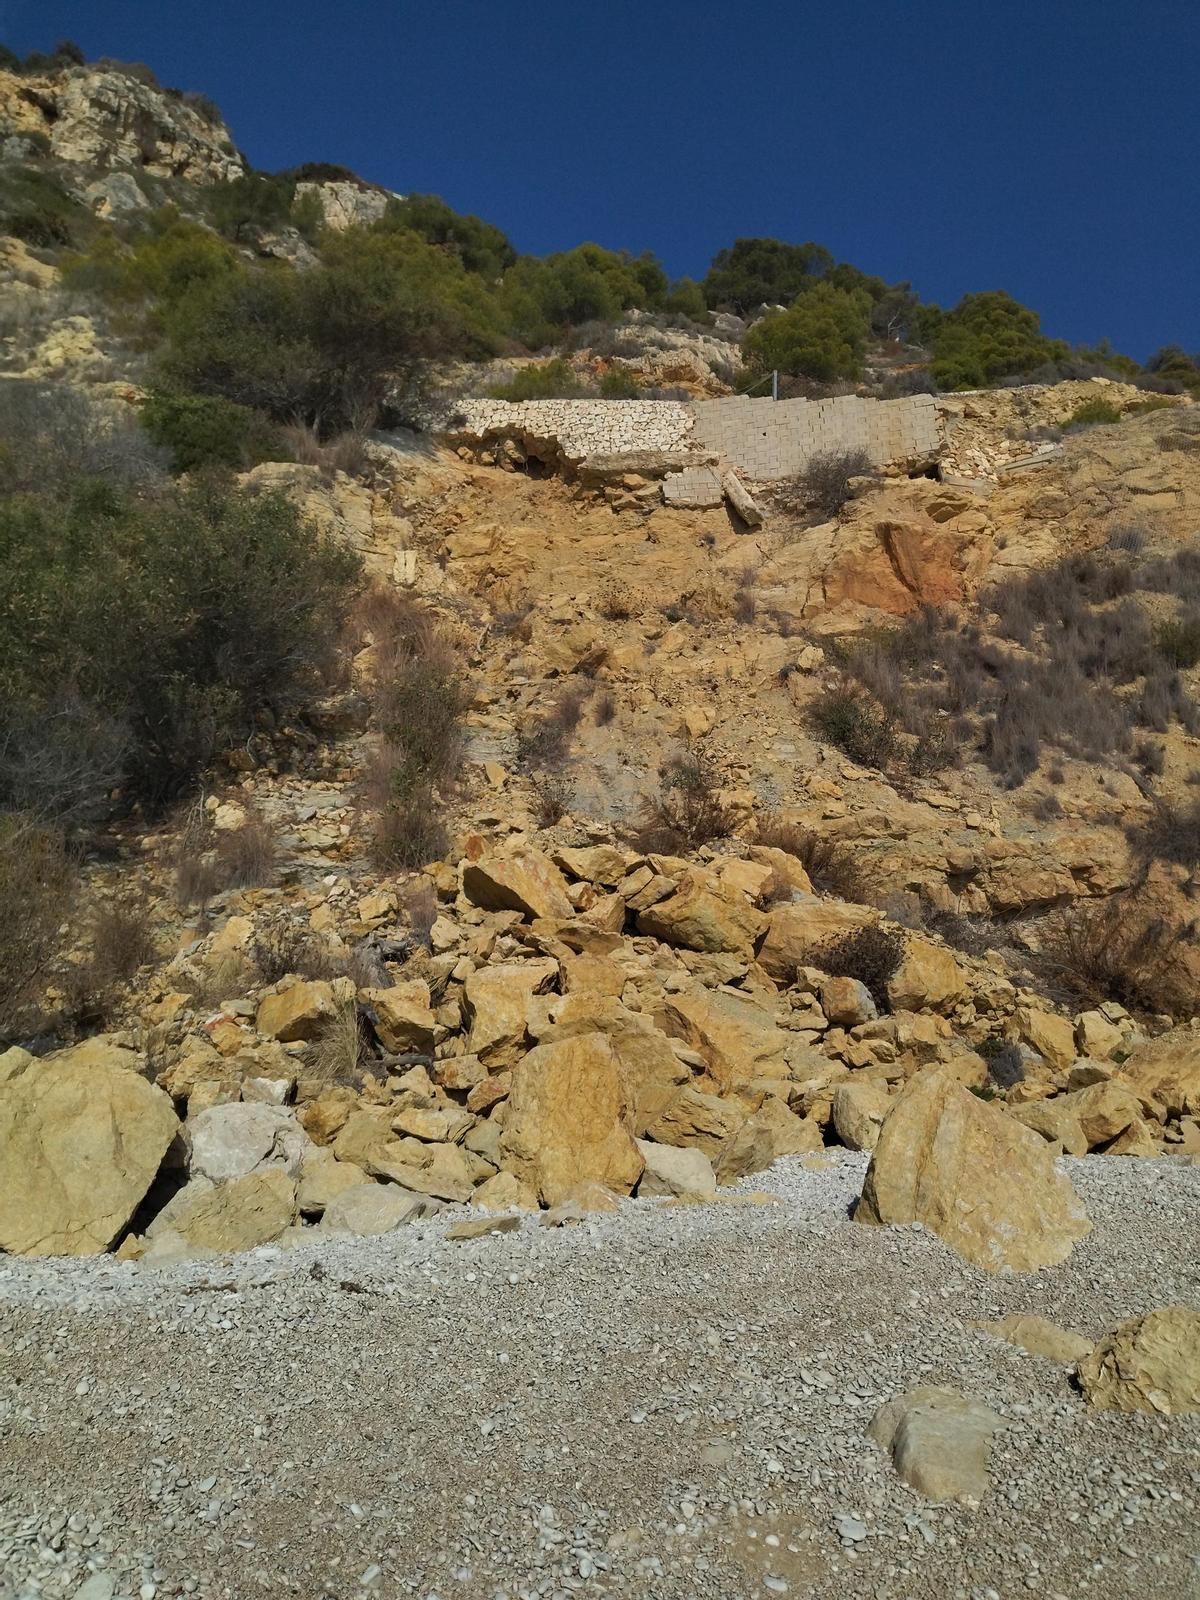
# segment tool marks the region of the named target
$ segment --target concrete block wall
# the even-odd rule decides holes
[[[934,396],[919,395],[884,401],[847,395],[828,399],[776,401],[738,396],[695,404],[694,444],[719,452],[724,459],[755,481],[768,481],[788,477],[803,469],[814,454],[827,450],[863,449],[874,465],[932,454],[941,442]]]

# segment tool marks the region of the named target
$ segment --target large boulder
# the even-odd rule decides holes
[[[833,1094],[831,1113],[834,1129],[841,1143],[851,1150],[868,1151],[875,1149],[884,1122],[891,1108],[892,1098],[885,1083],[869,1079],[854,1078],[838,1085]]]
[[[472,903],[486,910],[514,910],[531,918],[567,919],[573,915],[574,909],[568,896],[566,880],[551,860],[540,852],[526,846],[514,848],[505,853],[488,855],[477,861],[468,861],[463,868],[462,881],[463,892]]]
[[[88,1255],[108,1250],[126,1227],[153,1181],[180,1125],[168,1095],[131,1069],[141,1058],[113,1047],[106,1053],[73,1049],[39,1060],[29,1056],[0,1086],[0,1249],[18,1255]]]
[[[715,1162],[716,1177],[720,1184],[731,1184],[743,1177],[766,1169],[782,1156],[814,1153],[825,1147],[820,1126],[812,1120],[798,1116],[774,1096],[766,1098],[759,1110],[747,1117],[722,1145]]]
[[[988,1457],[992,1435],[1004,1426],[1004,1419],[984,1405],[943,1387],[924,1387],[907,1392],[886,1403],[875,1415],[868,1432],[878,1445],[889,1454],[899,1476],[918,1492],[933,1501],[964,1500],[977,1503],[989,1488]]]
[[[1128,1129],[1141,1121],[1141,1103],[1139,1097],[1126,1085],[1114,1079],[1091,1085],[1062,1097],[1062,1104],[1078,1122],[1090,1150],[1108,1145]]]
[[[256,1025],[258,1032],[283,1042],[309,1041],[318,1037],[337,1013],[337,1005],[333,985],[328,981],[316,980],[290,984],[278,992],[264,997],[257,1008]]]
[[[537,1039],[540,1044],[576,1035],[599,1032],[606,1036],[621,1067],[631,1131],[640,1138],[691,1075],[690,1069],[679,1060],[667,1036],[645,1015],[630,1011],[613,996],[584,993],[567,995],[550,1003],[547,1014],[548,1030]]]
[[[527,1013],[531,998],[550,989],[558,973],[558,963],[548,957],[522,962],[498,963],[483,967],[468,977],[463,990],[464,1012],[470,1028],[467,1040],[467,1052],[479,1058],[492,1073],[516,1065],[528,1044]]]
[[[581,1180],[594,1179],[628,1195],[642,1173],[643,1161],[629,1127],[624,1080],[618,1059],[604,1034],[582,1034],[538,1046],[527,1054],[514,1071],[501,1147],[504,1165],[532,1188],[546,1205],[555,1205]]]
[[[765,919],[742,894],[722,891],[711,881],[698,873],[685,878],[674,893],[642,911],[638,915],[638,930],[669,945],[709,953],[748,952],[765,927]]]
[[[665,1145],[639,1140],[637,1146],[646,1164],[638,1188],[639,1197],[668,1196],[690,1201],[708,1198],[716,1192],[716,1177],[708,1157],[700,1150]]]
[[[1200,1411],[1200,1311],[1186,1305],[1170,1305],[1126,1321],[1098,1342],[1091,1352],[1079,1360],[1076,1371],[1084,1395],[1093,1407],[1125,1412],[1140,1411],[1169,1415]]]
[[[1064,1260],[1090,1225],[1071,1183],[1056,1171],[1051,1147],[1038,1135],[996,1107],[980,1099],[934,1068],[917,1073],[898,1097],[884,1123],[866,1178],[855,1218],[861,1223],[875,1224],[922,1222],[972,1263],[994,1273],[1004,1267],[1027,1272]]]
[[[689,1084],[678,1091],[648,1128],[649,1137],[658,1143],[700,1149],[715,1160],[722,1148],[746,1119],[747,1114],[736,1099],[726,1099],[702,1091]]]
[[[409,980],[384,988],[367,989],[362,997],[370,1008],[376,1031],[385,1050],[397,1054],[411,1051],[433,1054],[435,1019],[431,1006],[429,985],[423,980]]]
[[[278,1166],[216,1184],[205,1178],[194,1178],[177,1192],[146,1229],[147,1239],[161,1245],[181,1239],[192,1249],[227,1254],[251,1249],[276,1239],[297,1219],[296,1183]]]
[[[1149,1113],[1159,1121],[1200,1113],[1200,1019],[1194,1019],[1133,1050],[1121,1069],[1121,1077],[1140,1098]]]
[[[421,1220],[442,1208],[439,1201],[395,1186],[361,1182],[337,1195],[325,1209],[321,1225],[323,1229],[366,1237],[390,1232],[410,1222]]]
[[[819,965],[819,954],[829,943],[877,919],[877,914],[865,908],[840,901],[824,901],[814,897],[776,905],[769,914],[766,932],[758,951],[759,964],[774,978],[789,982],[794,979],[797,968],[808,965]]]
[[[186,1125],[191,1147],[189,1168],[191,1175],[217,1182],[240,1177],[264,1167],[278,1167],[295,1177],[312,1143],[291,1109],[269,1104],[236,1102],[214,1105],[191,1118]]]
[[[758,1078],[784,1078],[789,1076],[785,1053],[793,1038],[778,1027],[772,1016],[749,995],[699,988],[670,996],[662,1007],[661,1020],[665,1031],[701,1055],[707,1072],[722,1093]]]
[[[919,936],[909,935],[905,942],[904,953],[899,966],[887,985],[889,1003],[893,1011],[947,1010],[963,995],[967,982],[966,974],[950,952],[945,948]]]

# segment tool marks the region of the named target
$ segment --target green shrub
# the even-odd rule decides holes
[[[625,399],[636,398],[641,392],[641,386],[634,374],[624,367],[613,367],[602,376],[599,385],[599,393],[602,398],[615,399]]]
[[[166,309],[166,345],[159,362],[162,386],[215,395],[262,411],[279,422],[307,422],[322,436],[372,427],[386,403],[418,388],[429,359],[490,354],[496,342],[495,308],[482,285],[442,250],[407,232],[351,228],[324,241],[322,265],[302,272],[280,267],[267,272],[242,269],[215,279]]]
[[[166,453],[152,443],[141,426],[137,412],[125,403],[95,399],[69,385],[40,383],[24,379],[0,378],[0,493],[49,492],[83,475],[101,476],[114,485],[144,485],[161,481],[167,469]]]
[[[374,853],[382,866],[419,867],[443,853],[448,842],[439,803],[443,791],[456,780],[463,750],[463,722],[470,700],[453,652],[428,613],[394,591],[378,591],[369,597],[366,619],[376,650],[376,722],[382,740],[364,780],[364,797],[374,816]]]
[[[491,282],[498,280],[517,259],[516,252],[501,230],[473,215],[455,213],[439,196],[411,194],[389,203],[384,225],[416,233],[431,243],[454,251],[465,269]]]
[[[171,451],[174,470],[179,474],[214,466],[245,470],[264,460],[282,459],[286,453],[278,432],[260,412],[217,396],[154,391],[148,396],[141,409],[142,424],[151,440]]]
[[[60,833],[17,813],[0,811],[0,1048],[15,1036],[49,979],[50,970],[60,948],[60,927],[69,917],[75,893],[76,869]]]
[[[250,232],[269,232],[287,225],[290,219],[296,181],[287,176],[248,171],[237,179],[212,185],[207,191],[207,207],[210,218],[219,232],[239,242]]]
[[[691,278],[684,276],[673,283],[663,301],[662,308],[665,312],[686,317],[703,327],[709,325],[708,306],[702,286]]]
[[[110,230],[99,231],[86,250],[65,258],[62,269],[67,286],[97,295],[112,305],[124,307],[148,306],[163,312],[215,281],[232,277],[241,269],[231,248],[203,226],[183,217],[172,207],[164,207],[147,216],[144,232],[128,247]]]
[[[826,381],[840,377],[853,378],[860,375],[863,351],[870,331],[871,300],[862,290],[847,290],[822,282],[805,291],[787,311],[768,314],[750,328],[743,342],[744,355],[759,371],[775,368],[788,373]]]
[[[1083,403],[1060,424],[1065,429],[1070,429],[1112,424],[1120,421],[1122,413],[1120,409],[1107,400],[1097,397]]]
[[[834,977],[847,977],[861,982],[867,989],[879,1010],[883,1012],[889,1011],[888,984],[904,959],[905,936],[874,923],[848,933],[833,941],[815,956],[814,962],[823,971]]]
[[[715,308],[726,306],[739,314],[744,314],[762,304],[789,304],[813,282],[823,278],[834,268],[834,259],[828,250],[812,242],[797,245],[770,238],[738,238],[733,246],[718,251],[704,280],[703,287],[708,305]]]
[[[936,383],[944,390],[983,388],[999,379],[1029,372],[1045,363],[1066,359],[1071,352],[1065,342],[1049,339],[1042,334],[1037,313],[1021,305],[1002,290],[965,295],[949,313],[935,306],[922,307],[914,319],[921,338],[933,347],[932,371]]]
[[[185,491],[141,497],[96,479],[78,479],[54,499],[20,495],[0,504],[0,749],[11,757],[0,765],[0,806],[12,804],[18,780],[29,803],[51,816],[63,806],[58,768],[71,772],[99,744],[128,798],[159,802],[183,790],[225,749],[250,737],[261,720],[293,713],[324,677],[337,628],[356,579],[358,559],[322,540],[282,495],[239,492],[223,482],[202,482]],[[105,773],[100,790],[100,800],[115,786]],[[64,722],[59,707],[72,705],[73,716]]]
[[[827,690],[812,703],[808,711],[815,731],[862,765],[884,768],[894,755],[897,742],[896,729],[891,716],[861,689],[853,685],[840,685]]]
[[[584,393],[584,387],[568,361],[561,356],[547,362],[523,367],[517,370],[508,382],[496,385],[489,392],[493,398],[515,401],[577,397]]]
[[[52,250],[72,246],[94,232],[96,225],[90,212],[47,173],[30,167],[8,167],[0,176],[0,232],[15,236],[34,248]]]
[[[1200,664],[1200,612],[1156,625],[1154,632],[1154,643],[1169,665],[1178,670],[1188,670]]]

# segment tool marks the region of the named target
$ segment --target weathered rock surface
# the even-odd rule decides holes
[[[885,1121],[866,1178],[855,1220],[868,1224],[922,1222],[974,1264],[994,1273],[1005,1266],[1027,1272],[1063,1260],[1090,1225],[1070,1181],[1056,1172],[1051,1151],[1039,1136],[936,1070],[925,1070],[908,1083]]]
[[[570,918],[573,914],[573,908],[567,894],[567,882],[560,871],[547,856],[529,847],[518,847],[504,854],[493,854],[465,864],[462,877],[463,891],[475,905],[491,910],[515,910],[531,918]]]
[[[881,1130],[893,1102],[885,1084],[872,1080],[852,1079],[836,1088],[833,1097],[831,1114],[835,1131],[844,1145],[851,1150],[875,1150]]]
[[[1078,1360],[1077,1375],[1085,1396],[1092,1407],[1126,1412],[1141,1411],[1169,1415],[1200,1411],[1200,1311],[1187,1305],[1170,1305],[1129,1320],[1101,1339],[1089,1354]]]
[[[716,1179],[711,1162],[703,1152],[697,1149],[680,1148],[639,1140],[638,1148],[646,1165],[637,1188],[640,1197],[669,1196],[687,1200],[702,1199],[716,1191]]]
[[[1037,1356],[1066,1365],[1074,1363],[1092,1350],[1091,1341],[1074,1331],[1062,1328],[1039,1315],[1014,1313],[994,1322],[983,1322],[976,1325],[1002,1340]]]
[[[155,1217],[145,1232],[147,1239],[156,1242],[172,1236],[183,1239],[190,1246],[223,1254],[249,1250],[278,1238],[296,1219],[296,1183],[280,1168],[267,1168],[219,1184],[202,1177],[193,1177]]]
[[[0,1249],[21,1255],[86,1255],[106,1251],[126,1227],[154,1179],[181,1126],[167,1095],[131,1069],[141,1059],[134,1054],[92,1040],[86,1048],[66,1051],[40,1060],[30,1057],[0,1084]]]
[[[291,1109],[263,1103],[232,1103],[215,1105],[190,1118],[185,1127],[191,1144],[190,1174],[217,1182],[246,1175],[262,1167],[275,1166],[295,1177],[312,1144]]]
[[[899,967],[887,985],[889,1002],[894,1011],[946,1010],[963,995],[967,983],[966,974],[950,952],[943,947],[914,935],[908,935]]]
[[[1160,1121],[1173,1117],[1200,1114],[1200,1019],[1195,1019],[1166,1033],[1133,1051],[1121,1069],[1121,1076]]]
[[[384,988],[375,988],[364,991],[362,996],[371,1010],[380,1040],[386,1050],[397,1054],[410,1051],[433,1052],[435,1018],[430,1006],[429,985],[422,980],[409,980]]]
[[[773,978],[790,980],[799,966],[819,965],[819,952],[832,941],[877,919],[874,914],[862,907],[839,901],[813,899],[777,905],[769,914],[766,933],[758,950],[758,961]]]
[[[627,1122],[628,1110],[620,1064],[603,1034],[586,1034],[538,1046],[527,1054],[515,1069],[501,1146],[506,1166],[552,1207],[583,1179],[595,1179],[621,1193],[629,1193],[642,1173],[643,1162]]]
[[[870,1435],[891,1457],[897,1473],[919,1493],[934,1501],[962,1500],[979,1502],[989,1488],[988,1457],[992,1436],[1005,1425],[1004,1419],[987,1407],[952,1390],[938,1387],[914,1389],[886,1403],[876,1414],[869,1428]]]
[[[684,880],[675,893],[638,913],[638,926],[641,932],[657,938],[669,945],[710,953],[748,951],[765,926],[765,918],[740,893],[716,893],[703,875],[697,874]]]
[[[440,1209],[440,1202],[399,1187],[385,1184],[359,1183],[336,1196],[326,1207],[321,1226],[326,1229],[366,1237],[390,1232],[399,1227],[432,1214]]]
[[[265,996],[258,1007],[256,1025],[258,1032],[286,1043],[311,1040],[318,1037],[325,1026],[336,1014],[337,1004],[332,983],[321,980],[293,983],[277,993]]]

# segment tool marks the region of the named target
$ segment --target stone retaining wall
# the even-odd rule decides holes
[[[539,400],[518,402],[490,399],[466,399],[455,404],[455,415],[436,431],[444,431],[451,437],[483,442],[513,437],[535,453],[540,442],[547,460],[559,459],[572,466],[590,456],[640,452],[677,451],[688,446],[695,420],[694,408],[685,402],[624,400]]]
[[[573,467],[588,457],[694,448],[717,455],[754,481],[769,481],[795,474],[819,451],[862,448],[876,465],[931,456],[941,444],[936,404],[932,396],[920,395],[887,401],[851,396],[820,400],[776,401],[743,397],[693,402],[621,400],[547,400],[520,402],[486,399],[464,399],[441,429],[453,439],[483,443],[511,438],[549,463]]]
[[[697,404],[693,441],[717,453],[755,482],[789,477],[803,469],[814,454],[832,450],[863,450],[876,467],[893,461],[918,460],[935,453],[941,442],[934,396],[920,395],[885,401],[850,395],[820,400],[775,400],[734,397]]]

